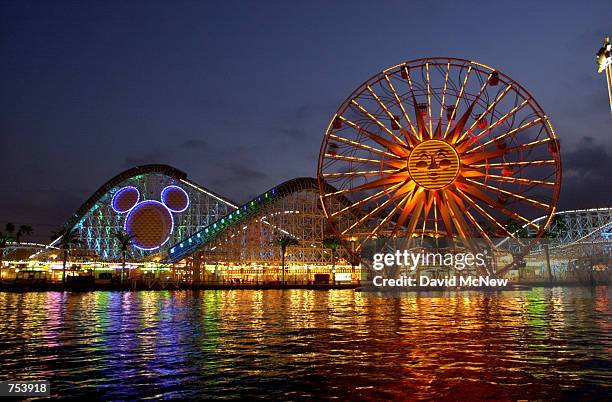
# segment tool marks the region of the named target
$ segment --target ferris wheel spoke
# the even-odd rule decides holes
[[[407,172],[404,176],[400,175],[394,175],[379,179],[371,181],[353,188],[348,188],[324,194],[322,198],[326,198],[349,193],[358,192],[388,185],[391,185],[405,181],[408,177]]]
[[[415,104],[414,108],[415,110],[417,124],[418,130],[418,137],[422,140],[423,140],[430,135],[429,134],[423,117],[420,110],[419,111],[419,106],[413,93],[413,101]]]
[[[438,224],[438,207],[437,203],[438,197],[437,192],[433,194],[433,202],[434,222],[434,231],[437,235],[439,233]]]
[[[507,162],[492,163],[478,164],[467,165],[472,168],[485,168],[510,167],[512,168],[517,167],[532,166],[536,166],[553,165],[557,163],[556,160],[541,160],[529,161]]]
[[[450,191],[446,192],[445,190],[442,195],[446,202],[450,208],[450,215],[453,222],[457,230],[460,237],[464,239],[470,238],[470,233],[467,225],[465,221],[462,216],[461,209],[456,203]]]
[[[360,252],[363,247],[363,245],[367,243],[373,236],[377,235],[380,229],[388,220],[401,206],[403,201],[403,198],[394,208],[392,212],[388,215],[373,229],[369,231],[368,232],[362,242],[355,248],[356,252]]]
[[[457,121],[452,130],[450,130],[450,134],[449,143],[455,143],[458,136],[462,131],[467,121],[471,117],[471,113],[475,103],[472,103],[464,113],[461,118]],[[447,138],[448,128],[451,125],[449,124],[444,135],[444,138]]]
[[[454,120],[460,100],[462,99],[465,88],[469,79],[470,74],[472,70],[471,64],[468,68],[466,75],[460,88],[460,90],[452,112],[451,114],[450,121]],[[446,127],[445,133],[444,134],[444,138],[446,138],[450,127],[450,123]]]
[[[406,163],[400,159],[396,158],[389,160],[381,159],[381,160],[365,158],[334,154],[326,153],[325,157],[330,159],[334,159],[351,163],[362,164],[368,164],[378,166],[388,165],[389,166],[400,169],[405,167]]]
[[[409,125],[413,135],[416,135],[416,131],[410,118],[405,109],[402,101],[401,101],[397,92],[391,81],[386,74],[384,77],[395,98],[396,101],[399,106],[406,121]],[[407,131],[402,131],[408,143],[413,143],[414,145],[414,141],[410,135]]]
[[[463,211],[470,221],[477,229],[480,234],[486,239],[490,241],[491,239],[488,233],[483,229],[481,225],[473,216],[467,209]]]
[[[373,176],[386,175],[395,173],[399,173],[401,169],[394,169],[390,170],[382,170],[360,171],[350,171],[346,172],[328,173],[323,173],[322,176],[328,178],[352,177],[355,176]]]
[[[406,195],[405,197],[401,199],[388,215],[379,222],[379,224],[367,235],[365,240],[362,244],[364,243],[379,232],[380,228],[389,221],[391,217],[393,217],[402,206],[409,195]]]
[[[415,146],[418,145],[419,141],[417,137],[409,132],[406,128],[402,128],[400,131],[409,144],[409,148],[411,149]]]
[[[478,185],[478,186],[492,190],[520,200],[525,201],[539,208],[546,210],[550,209],[551,206],[542,202],[533,199],[519,194],[502,189],[498,187],[493,186],[468,178],[464,179],[471,183]]]
[[[496,175],[492,175],[488,174],[490,175],[486,175],[487,180],[490,179],[500,182],[504,182],[524,184],[535,185],[540,185],[553,187],[556,184],[553,182],[540,180],[520,178],[509,177]]]
[[[404,160],[397,158],[394,159],[384,160],[383,161],[384,164],[398,169],[402,169],[406,167],[408,163]]]
[[[372,140],[386,148],[389,152],[393,153],[393,156],[402,156],[407,157],[409,153],[406,148],[394,142],[388,140],[384,138],[361,127],[355,123],[348,119],[342,116],[339,116],[341,120],[347,123],[351,127],[359,133],[364,134]]]
[[[433,135],[432,122],[431,93],[430,81],[429,68],[429,63],[425,63],[427,92],[427,99],[428,113],[429,119],[428,117],[429,125],[429,133],[431,139]]]
[[[490,113],[493,109],[506,95],[512,88],[512,84],[508,84],[505,88],[489,105],[485,110],[472,124],[462,135],[458,140],[456,144],[460,144],[467,134],[470,133],[473,128],[486,116]],[[490,129],[488,127],[481,134],[486,132]]]
[[[391,121],[396,123],[401,131],[402,127],[400,121],[389,111],[387,107],[369,85],[366,88],[374,98],[382,109],[385,111]],[[393,137],[395,138],[397,142],[407,147],[410,142],[408,144],[389,130],[384,126],[385,130]]]
[[[346,235],[349,231],[362,224],[368,219],[376,214],[392,202],[401,197],[402,195],[395,194],[390,197],[371,211],[359,219],[341,233],[342,235]]]
[[[508,120],[509,117],[513,115],[529,103],[529,99],[524,99],[520,104],[516,106],[504,115],[494,122],[488,126],[485,130],[485,132],[490,130],[498,126],[507,120]]]
[[[473,110],[476,105],[480,99],[486,88],[488,84],[491,74],[488,74],[487,78],[481,87],[478,93],[474,98],[465,112],[461,118],[457,122],[453,128],[450,132],[450,142],[455,144],[462,135],[465,125],[470,117]]]
[[[368,145],[364,144],[333,134],[329,134],[329,137],[334,140],[340,142],[351,145],[351,146],[365,150],[373,152],[393,158],[397,158],[397,156],[393,154]]]
[[[463,204],[463,199],[454,191],[449,189],[448,191],[454,199],[461,203],[460,212],[461,210],[472,224],[485,239],[490,240],[488,233],[483,229],[481,225],[474,217],[470,212],[468,208]]]
[[[386,188],[372,195],[362,199],[347,206],[331,214],[331,217],[335,217],[345,212],[361,206],[369,202],[380,198],[387,194],[394,189],[400,186],[403,183],[399,183],[394,185],[389,188]]]
[[[426,198],[423,209],[423,223],[421,233],[422,238],[425,235],[429,218],[429,216],[432,210],[434,204],[434,200],[435,198],[432,193],[426,192],[425,197]]]
[[[406,196],[399,205],[404,205],[404,206],[396,223],[390,237],[394,237],[398,232],[399,230],[404,224],[423,196],[424,191],[420,188],[417,189]]]
[[[441,102],[440,113],[439,118],[440,116],[440,121],[441,123],[443,117],[444,111],[444,106],[447,89],[449,75],[450,69],[450,61],[449,63],[448,61],[447,66],[445,73],[444,85],[443,88]]]
[[[479,169],[470,167],[471,166],[463,166],[461,172],[462,177],[466,178],[469,177],[483,177],[488,175],[488,171],[485,169],[484,171]]]
[[[345,194],[356,190],[352,189],[341,189],[343,190],[339,190],[323,194],[322,197],[323,198],[327,198]]]
[[[408,178],[400,188],[396,190],[393,196],[394,199],[400,199],[392,210],[380,223],[372,232],[374,235],[383,224],[390,220],[406,201],[415,193],[416,183]]]
[[[525,150],[542,145],[551,141],[550,137],[545,139],[537,140],[533,141],[523,144],[514,147],[485,152],[475,153],[466,156],[462,156],[461,160],[463,164],[468,165],[478,162],[482,160],[489,160],[498,158],[502,156],[517,152],[525,151]]]
[[[385,177],[368,182],[360,185],[349,190],[352,192],[368,190],[396,183],[405,181],[410,178],[408,172],[401,172],[403,173]]]
[[[381,121],[368,111],[360,104],[354,99],[352,99],[351,102],[360,112],[366,116],[376,124],[382,129],[400,145],[407,146],[405,142],[403,141],[384,125]]]
[[[469,155],[465,155],[461,157],[461,163],[465,165],[472,165],[477,162],[479,162],[483,160],[487,160],[496,159],[508,153],[508,149],[498,149],[494,151],[483,152]]]
[[[444,206],[446,205],[443,196],[442,198],[442,193],[448,190],[442,190],[434,193],[434,207],[439,207],[439,214],[446,231],[448,237],[452,237],[453,233],[452,223],[451,222],[450,215],[447,208]],[[435,223],[437,227],[437,220]],[[434,208],[434,214],[436,211]],[[438,230],[436,227],[436,232]]]
[[[442,124],[442,120],[439,120],[434,131],[432,138],[441,139],[442,134],[441,130]]]
[[[421,211],[424,205],[425,199],[423,192],[421,192],[415,201],[415,204],[412,210],[413,212],[410,217],[410,220],[408,224],[406,232],[409,238],[415,230],[419,220],[419,216],[421,215]]]
[[[492,143],[500,140],[511,135],[516,134],[522,131],[534,126],[542,121],[541,116],[535,119],[520,126],[506,132],[495,137],[488,141],[466,151],[467,154],[472,153],[478,150],[483,148]]]
[[[551,142],[552,139],[547,137],[547,138],[536,140],[522,144],[518,146],[512,147],[507,149],[507,153],[518,152],[550,142]]]
[[[527,223],[535,227],[539,230],[539,227],[530,220],[515,212],[508,209],[498,202],[474,186],[464,182],[458,181],[456,184],[456,188],[464,193],[470,194],[487,205],[496,208],[497,210],[505,215],[522,222]]]
[[[514,238],[515,236],[507,230],[507,228],[491,215],[487,212],[479,205],[460,189],[456,187],[456,191],[463,196],[465,200],[475,208],[483,217],[489,221],[495,226],[502,230],[509,236]]]
[[[413,102],[413,107],[415,112],[415,116],[417,124],[417,137],[422,141],[428,136],[427,129],[422,115],[419,109],[419,107],[413,88],[412,80],[411,78],[409,69],[405,66],[403,66],[407,78],[411,95]]]
[[[470,139],[471,144],[483,137],[486,133],[491,133],[491,130],[499,125],[505,121],[523,107],[528,104],[528,99],[525,99],[524,101],[500,118],[496,121],[485,128],[481,132],[474,136]],[[463,151],[466,149],[460,146],[457,151]]]

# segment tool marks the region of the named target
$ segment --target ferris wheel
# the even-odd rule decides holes
[[[324,212],[339,236],[355,243],[354,251],[358,252],[366,241],[373,238],[420,237],[482,238],[489,241],[495,237],[518,237],[516,229],[524,227],[535,237],[543,235],[554,213],[560,190],[561,166],[558,140],[545,112],[523,87],[501,72],[477,62],[452,58],[425,58],[406,62],[387,69],[366,81],[346,99],[331,120],[321,147],[318,165],[318,178]],[[534,222],[541,215],[548,218]]]

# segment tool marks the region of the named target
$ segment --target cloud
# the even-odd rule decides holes
[[[609,178],[609,174],[612,169],[612,157],[605,148],[598,146],[591,141],[586,141],[588,145],[586,147],[580,148],[564,156],[567,168],[566,170],[570,173],[576,174],[581,177],[585,177],[590,176],[604,179]]]
[[[180,146],[181,148],[191,150],[206,150],[209,148],[209,144],[205,141],[200,139],[188,139],[183,142]]]
[[[565,155],[563,159],[564,166],[562,191],[560,205],[562,209],[602,207],[612,206],[612,188],[609,175],[612,170],[612,155],[605,148],[591,140],[585,139],[586,146],[577,149]]]

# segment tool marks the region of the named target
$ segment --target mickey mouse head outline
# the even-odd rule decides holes
[[[156,200],[146,200],[140,201],[140,192],[135,186],[124,186],[114,194],[111,204],[112,209],[119,214],[125,214],[124,229],[128,234],[134,236],[132,243],[136,248],[145,251],[151,251],[159,248],[169,241],[174,229],[174,222],[173,213],[181,213],[189,207],[189,197],[185,190],[175,185],[170,185],[161,190],[161,202]]]

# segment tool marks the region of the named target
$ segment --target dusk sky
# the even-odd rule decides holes
[[[100,185],[121,171],[140,164],[165,163],[187,172],[190,179],[239,203],[295,176],[315,176],[319,149],[327,124],[342,101],[361,83],[383,69],[406,60],[434,56],[450,56],[478,61],[499,69],[527,88],[547,113],[560,138],[564,169],[560,209],[612,206],[612,123],[604,76],[596,73],[595,55],[606,33],[612,35],[612,3],[605,1],[496,2],[372,1],[249,2],[245,1],[92,2],[0,1],[0,130],[1,136],[0,221],[34,225],[36,240],[48,240],[50,231],[60,226]]]

